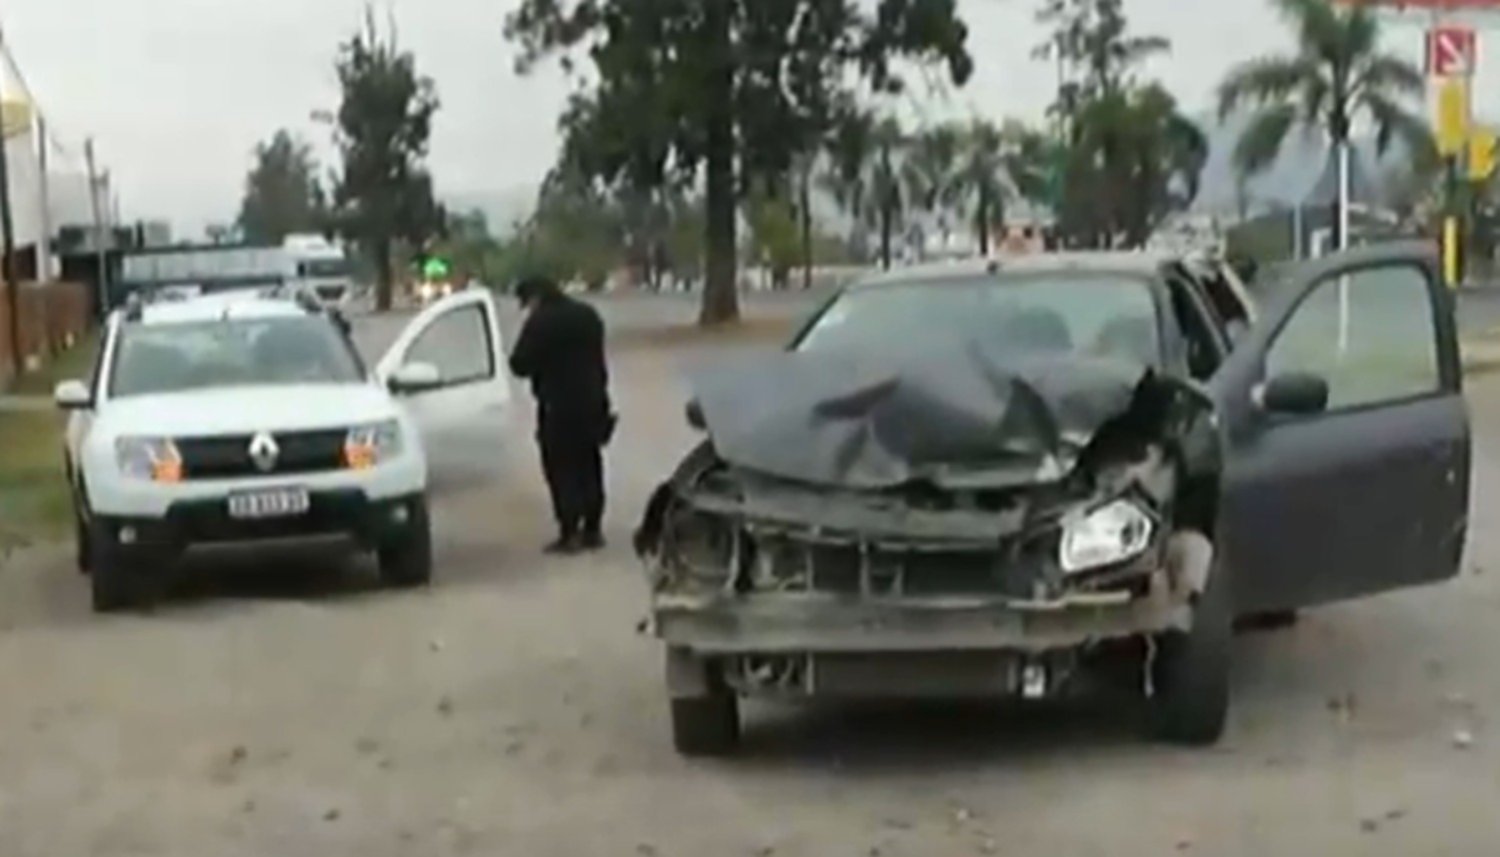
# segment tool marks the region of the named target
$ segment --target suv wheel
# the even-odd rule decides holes
[[[74,514],[75,544],[75,550],[76,564],[79,571],[85,575],[89,574],[92,566],[92,545],[88,526],[81,511],[75,506]]]
[[[115,612],[140,605],[143,599],[144,589],[140,571],[121,550],[110,527],[96,519],[85,526],[86,535],[85,546],[89,561],[93,608],[95,612]]]
[[[1206,556],[1202,560],[1209,563],[1207,587],[1195,604],[1191,631],[1166,633],[1156,640],[1157,652],[1152,666],[1154,695],[1148,702],[1149,729],[1156,738],[1173,743],[1200,746],[1214,744],[1224,732],[1229,704],[1229,668],[1233,621],[1230,586],[1221,564]]]
[[[412,512],[406,533],[379,549],[378,554],[381,579],[386,585],[408,589],[430,583],[433,560],[430,517],[425,501],[417,500],[412,505]]]

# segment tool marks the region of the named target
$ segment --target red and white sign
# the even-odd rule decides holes
[[[1441,26],[1428,30],[1426,44],[1427,68],[1429,74],[1440,77],[1468,76],[1473,74],[1477,59],[1477,36],[1473,29],[1456,26]]]

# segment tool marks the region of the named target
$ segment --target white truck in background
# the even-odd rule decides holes
[[[281,248],[288,271],[285,283],[298,290],[311,293],[319,302],[332,307],[344,307],[354,292],[352,267],[343,248],[320,235],[293,234],[286,237]]]

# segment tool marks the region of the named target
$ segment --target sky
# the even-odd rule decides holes
[[[84,137],[94,136],[101,163],[111,170],[125,217],[169,219],[180,235],[198,234],[206,224],[233,220],[255,144],[283,126],[303,135],[330,158],[329,132],[309,115],[338,102],[333,62],[338,44],[360,25],[365,0],[7,0],[0,8],[0,27],[31,91],[71,161],[77,164]],[[503,19],[520,0],[375,0],[378,16],[394,18],[402,45],[415,52],[420,69],[434,79],[443,105],[435,126],[431,163],[440,194],[522,194],[528,192],[552,163],[558,141],[554,122],[571,85],[554,65],[523,78],[513,70],[515,52],[503,37]],[[1284,47],[1290,38],[1265,0],[1125,0],[1126,11],[1135,32],[1169,37],[1174,51],[1150,68],[1192,113],[1210,109],[1214,86],[1232,63]],[[969,85],[943,99],[919,89],[910,97],[909,110],[937,118],[969,115],[1038,117],[1055,89],[1055,70],[1029,56],[1044,34],[1032,19],[1040,0],[959,0],[977,70]],[[1421,30],[1413,21],[1389,32],[1393,48],[1417,57]],[[1481,83],[1500,80],[1500,60],[1481,68]]]

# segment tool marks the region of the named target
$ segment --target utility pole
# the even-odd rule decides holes
[[[41,282],[49,282],[52,278],[52,227],[48,151],[48,142],[46,120],[38,110],[36,120],[37,140],[39,147],[39,186],[41,201],[41,232],[37,248],[37,279]]]
[[[25,350],[21,341],[19,286],[14,275],[14,237],[9,184],[8,146],[5,138],[3,110],[4,99],[3,86],[3,74],[0,74],[0,254],[0,274],[6,289],[13,374],[17,376],[25,372]],[[3,33],[0,33],[0,45],[3,45]]]
[[[93,137],[89,137],[85,142],[85,155],[87,167],[90,198],[94,229],[94,241],[96,253],[98,300],[98,312],[101,319],[107,316],[110,308],[107,263],[100,201],[99,196],[100,190],[96,166]]]

